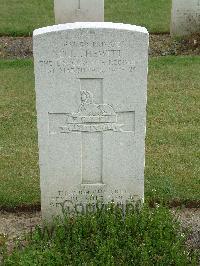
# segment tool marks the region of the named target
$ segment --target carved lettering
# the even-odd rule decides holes
[[[58,72],[65,74],[66,73],[78,73],[95,72],[104,73],[108,71],[116,72],[117,71],[127,71],[131,72],[135,70],[136,66],[134,61],[129,60],[124,54],[123,50],[116,48],[119,44],[115,42],[102,42],[94,41],[90,42],[84,41],[76,42],[78,41],[68,41],[64,43],[62,48],[53,50],[54,59],[47,58],[39,60],[39,64],[44,71],[48,74],[55,74]],[[98,65],[91,66],[91,60],[94,60],[94,58],[98,59]]]

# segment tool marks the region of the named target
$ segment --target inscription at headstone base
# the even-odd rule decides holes
[[[106,203],[113,200],[117,203],[144,198],[144,169],[145,147],[146,117],[147,87],[148,41],[148,33],[145,28],[129,25],[109,23],[73,23],[39,29],[34,31],[34,54],[36,97],[37,104],[38,130],[42,208],[43,218],[47,219],[53,215],[60,215],[63,206],[67,208],[76,204],[84,205],[100,202]]]
[[[54,0],[54,6],[55,20],[56,24],[60,24],[74,22],[103,22],[104,20],[104,0]]]
[[[172,6],[171,27],[171,35],[174,36],[184,36],[189,35],[195,33],[200,33],[200,0],[173,0],[172,2]]]

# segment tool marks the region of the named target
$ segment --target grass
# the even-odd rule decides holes
[[[22,36],[25,35],[27,36],[32,35],[32,31],[37,28],[44,26],[51,25],[54,23],[53,18],[53,0],[0,0],[0,35]]]
[[[143,26],[147,28],[149,32],[170,32],[171,4],[171,0],[126,0],[122,1],[116,0],[106,0],[105,11],[105,21],[111,21],[115,22],[133,24]]]
[[[6,62],[0,61],[0,78],[1,82],[0,87],[0,159],[0,180],[1,184],[0,189],[0,205],[5,205],[9,206],[25,204],[32,204],[37,202],[40,200],[39,183],[37,138],[34,88],[33,66],[31,61],[20,61]]]
[[[34,29],[54,24],[53,0],[5,0],[0,0],[0,35],[23,36],[31,35]],[[170,18],[171,0],[126,0],[122,1],[116,0],[105,0],[105,21],[128,23],[145,26],[151,32],[169,32],[170,22]]]
[[[151,199],[163,199],[164,201],[177,200],[181,202],[192,201],[199,201],[200,197],[200,156],[199,147],[200,143],[199,130],[199,124],[200,111],[199,106],[200,94],[199,90],[200,78],[199,71],[200,57],[165,57],[161,58],[155,58],[150,60],[148,97],[148,116],[146,150],[145,191],[146,198]],[[19,61],[0,61],[0,162],[0,180],[1,184],[0,189],[0,206],[9,207],[19,206],[25,204],[31,205],[40,203],[38,159],[37,138],[34,88],[33,65],[31,61],[27,60]]]
[[[136,209],[129,211],[124,217],[121,210],[111,205],[107,208],[94,214],[88,214],[79,216],[75,218],[66,216],[64,221],[57,221],[55,226],[49,229],[47,227],[42,229],[38,228],[27,240],[28,245],[24,249],[17,248],[11,256],[4,256],[4,266],[47,265],[129,265],[167,265],[175,265],[179,266],[188,265],[197,265],[197,259],[198,253],[186,249],[185,244],[185,237],[184,233],[180,233],[180,229],[178,224],[167,209],[160,207],[153,210],[144,207],[140,210]]]
[[[199,107],[200,95],[199,87],[200,81],[199,69],[200,61],[200,57],[169,57],[167,58],[151,59],[150,64],[148,103],[148,115],[147,119],[148,123],[147,134],[146,173],[146,196],[153,198],[162,198],[166,200],[175,199],[187,202],[187,200],[200,200],[200,152],[199,148],[200,142],[200,138],[199,134],[200,128],[200,111]]]

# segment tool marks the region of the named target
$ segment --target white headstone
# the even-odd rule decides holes
[[[80,204],[81,208],[87,203],[98,201],[109,202],[113,200],[118,203],[133,199],[144,199],[144,170],[145,148],[147,89],[148,43],[148,33],[145,28],[129,25],[109,23],[74,23],[43,28],[34,31],[34,50],[35,74],[39,144],[42,205],[43,218],[47,219],[52,215],[61,214],[61,205],[65,200],[65,207]]]
[[[173,0],[172,3],[172,8],[171,29],[171,35],[174,36],[182,36],[189,35],[193,33],[200,33],[200,0]]]
[[[104,20],[104,0],[54,0],[55,24],[60,24],[74,22],[103,22]]]

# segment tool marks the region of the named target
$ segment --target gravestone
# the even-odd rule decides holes
[[[200,33],[200,0],[173,0],[172,3],[172,7],[171,28],[171,35],[174,36],[184,36],[189,35],[193,33]]]
[[[104,20],[104,0],[54,0],[54,4],[55,22],[56,24],[60,24],[74,22],[103,22]]]
[[[43,28],[34,31],[34,57],[38,126],[42,211],[44,219],[61,214],[62,208],[80,209],[85,210],[87,204],[102,202],[106,203],[112,201],[123,203],[130,200],[143,199],[144,195],[144,170],[146,119],[147,87],[148,43],[148,33],[145,28],[130,25],[110,23],[71,23]]]

